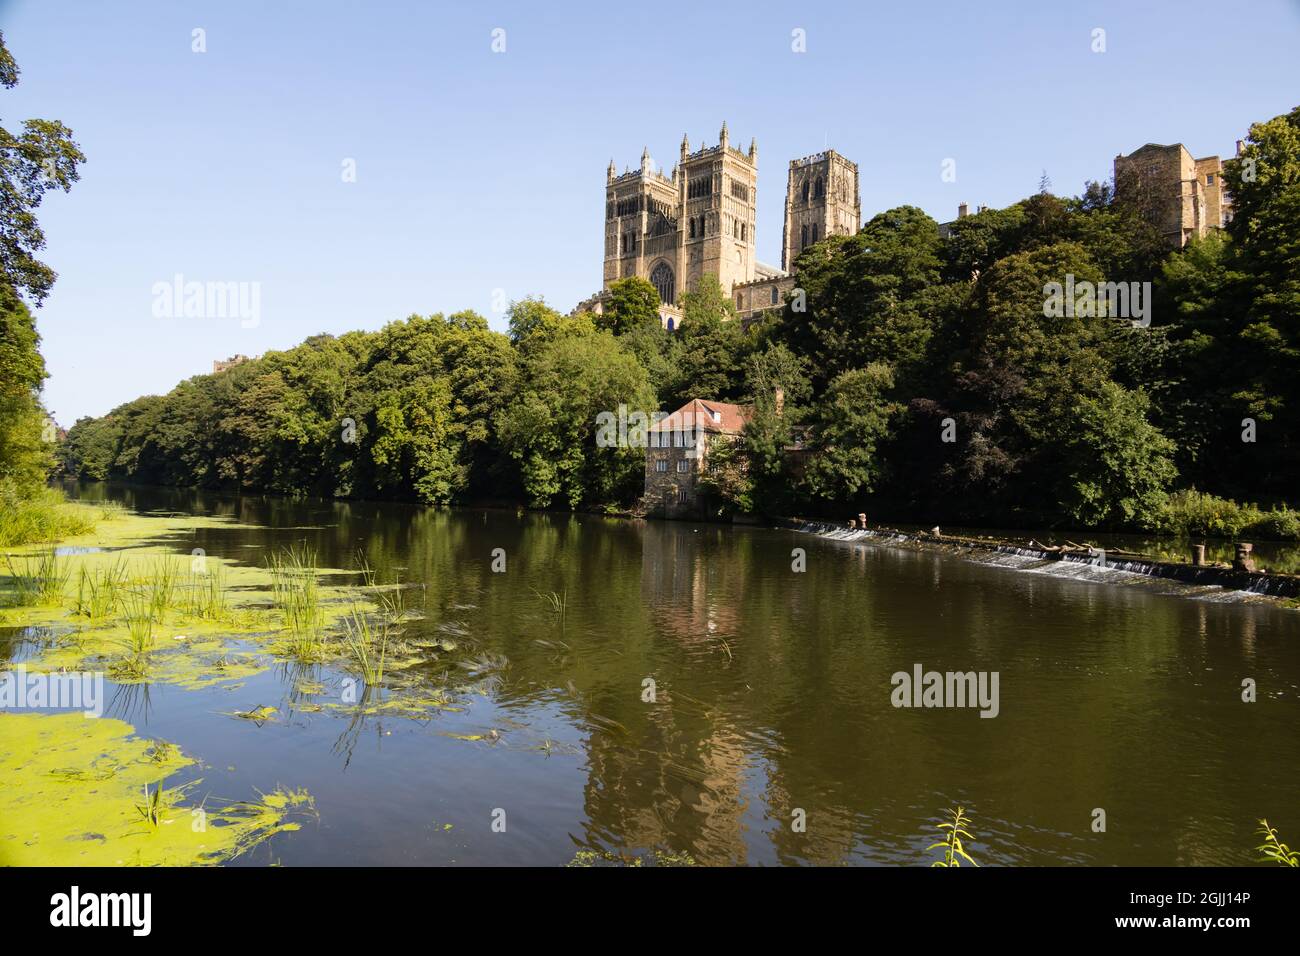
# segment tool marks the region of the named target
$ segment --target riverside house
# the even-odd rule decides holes
[[[648,428],[644,502],[647,513],[670,518],[700,517],[704,510],[698,478],[707,466],[709,451],[719,441],[732,441],[737,438],[752,415],[752,406],[694,399]]]

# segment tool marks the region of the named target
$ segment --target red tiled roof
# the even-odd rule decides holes
[[[650,427],[649,431],[656,432],[682,431],[700,428],[707,432],[726,434],[738,434],[753,415],[753,406],[694,399]]]

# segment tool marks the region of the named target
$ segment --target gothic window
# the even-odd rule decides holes
[[[802,201],[807,202],[809,198],[809,182],[805,180],[802,186]]]
[[[825,192],[823,178],[817,177],[814,193],[815,198],[824,198]]]
[[[696,222],[693,217],[689,222],[689,232],[690,238],[696,238]]]
[[[776,305],[778,301],[778,290],[776,286],[771,287],[771,304]]]
[[[808,229],[807,225],[801,226],[801,249],[808,245]]]
[[[742,223],[740,227],[740,237],[742,242],[747,241],[747,224]]]
[[[675,327],[675,320],[670,316],[667,321],[667,330],[670,332],[674,331]]]
[[[738,310],[743,310],[744,306],[744,298],[742,293],[737,295],[736,305]]]
[[[623,234],[620,238],[620,253],[625,254],[627,251],[627,235]]]
[[[674,278],[672,270],[666,263],[660,262],[651,273],[650,282],[656,289],[662,302],[670,305],[675,303],[675,297]]]
[[[812,227],[812,231],[811,238],[813,243],[817,242],[819,237],[818,236],[819,227],[816,223]]]

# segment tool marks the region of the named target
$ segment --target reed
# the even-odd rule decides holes
[[[151,593],[138,588],[127,590],[122,604],[123,616],[128,636],[126,644],[127,658],[119,665],[128,675],[140,677],[146,675],[148,668],[148,658],[154,647],[154,617]]]
[[[301,660],[317,660],[324,656],[324,644],[322,637],[323,615],[320,609],[318,576],[315,555],[310,549],[293,547],[272,555],[268,565],[272,579],[272,600],[281,614],[283,623],[289,635],[288,644],[290,652]]]
[[[143,787],[143,803],[136,803],[136,808],[150,829],[156,829],[167,806],[163,799],[163,789],[160,783],[151,794],[147,782]]]
[[[4,558],[14,592],[16,602],[19,606],[56,605],[62,603],[64,587],[71,573],[58,556],[52,545],[36,556],[23,559],[21,566],[9,557]]]
[[[557,615],[562,629],[565,623],[567,612],[567,589],[562,593],[551,591],[544,594],[533,588],[535,594],[548,605],[553,613]]]
[[[119,560],[107,568],[97,571],[88,568],[84,565],[80,566],[74,609],[75,614],[89,618],[93,622],[102,621],[112,617],[120,603],[125,585],[125,569]]]
[[[148,589],[150,612],[156,622],[162,623],[167,611],[176,602],[177,594],[178,572],[175,563],[165,556],[154,562],[150,568],[145,583]]]
[[[1300,868],[1300,853],[1290,849],[1288,845],[1280,841],[1277,829],[1270,826],[1266,819],[1261,819],[1259,833],[1265,837],[1264,842],[1256,848],[1261,854],[1261,862],[1272,862],[1282,866],[1294,868]]]
[[[224,572],[219,565],[202,573],[191,572],[184,587],[186,612],[190,617],[207,620],[220,621],[228,617],[229,611]]]
[[[386,617],[374,624],[357,606],[353,605],[345,622],[344,641],[367,687],[377,686],[382,683],[387,650],[392,624]]]
[[[966,828],[970,820],[961,806],[948,810],[950,819],[937,825],[941,833],[945,834],[945,839],[930,845],[927,850],[942,848],[944,852],[943,858],[932,863],[932,867],[960,867],[963,858],[973,866],[979,866],[968,854],[964,848],[963,837],[968,840],[975,839]]]

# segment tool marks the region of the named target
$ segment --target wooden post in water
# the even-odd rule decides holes
[[[1206,544],[1192,544],[1192,565],[1198,567],[1205,566],[1205,556]]]
[[[859,513],[857,517],[858,519],[859,527],[863,530],[867,530],[867,518],[865,513]]]

